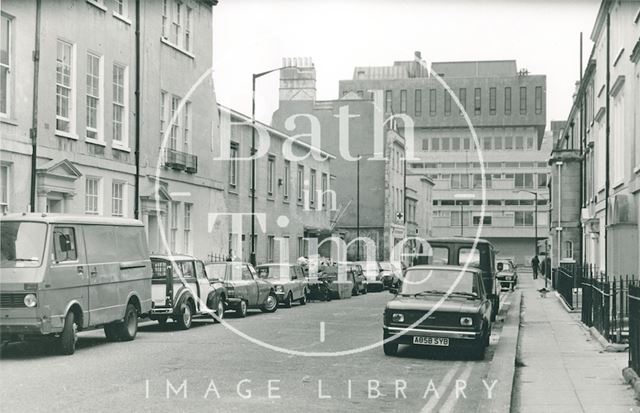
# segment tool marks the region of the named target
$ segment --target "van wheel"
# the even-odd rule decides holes
[[[65,316],[65,322],[62,333],[60,335],[58,345],[60,354],[65,355],[70,355],[74,354],[77,340],[77,325],[75,321],[75,314],[71,311]]]
[[[118,336],[120,340],[125,341],[130,341],[134,340],[137,334],[138,324],[138,316],[136,307],[132,304],[128,304],[126,309],[125,316],[123,322],[119,323],[115,325]]]
[[[116,328],[115,323],[111,323],[104,326],[104,331],[107,341],[113,342],[118,341],[119,338],[117,332]]]
[[[190,302],[186,302],[188,303],[183,304],[181,313],[177,315],[177,323],[180,330],[186,330],[190,328],[192,324],[193,311]]]

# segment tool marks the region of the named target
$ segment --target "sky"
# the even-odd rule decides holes
[[[311,57],[316,67],[317,99],[336,99],[338,95],[338,80],[351,79],[355,66],[387,66],[398,60],[413,60],[414,51],[421,51],[423,59],[429,63],[435,61],[494,60],[515,59],[519,69],[525,68],[532,74],[545,74],[547,78],[547,121],[566,119],[572,103],[572,95],[579,76],[579,37],[583,31],[583,54],[585,63],[592,48],[590,36],[600,4],[598,0],[347,0],[221,0],[214,9],[213,26],[213,74],[218,102],[247,114],[251,112],[251,75],[282,66],[282,57]],[[256,98],[257,119],[268,123],[278,104],[278,72],[258,79]]]

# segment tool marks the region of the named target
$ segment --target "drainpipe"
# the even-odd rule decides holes
[[[606,102],[605,106],[606,110],[606,138],[605,147],[606,145],[605,166],[606,171],[605,178],[605,217],[604,240],[604,273],[607,274],[608,264],[608,241],[609,209],[610,181],[610,12],[607,13],[606,28],[606,35],[607,39],[606,48]]]
[[[585,145],[584,141],[585,137],[585,91],[586,90],[583,86],[583,35],[580,31],[580,71],[579,90],[582,96],[578,96],[580,104],[580,122],[579,126],[580,134],[579,138],[580,140],[580,175],[579,184],[580,188],[579,207],[579,212],[578,217],[580,224],[578,228],[580,244],[579,245],[580,261],[578,265],[582,265],[583,260],[584,242],[584,232],[582,224],[582,210],[585,206],[586,191],[585,190],[585,157],[584,153]],[[579,287],[577,277],[574,277],[574,287]]]
[[[135,166],[134,215],[135,219],[139,219],[140,178],[140,121],[140,92],[141,72],[140,68],[141,56],[140,21],[140,1],[136,0],[135,9],[135,62],[136,66],[135,75],[135,131],[136,142],[135,143]]]
[[[558,168],[558,202],[557,225],[556,229],[557,237],[557,268],[560,268],[561,255],[562,229],[562,221],[561,217],[562,211],[562,171],[563,161],[557,161],[556,165]]]
[[[31,162],[30,200],[30,212],[36,212],[36,178],[37,156],[37,137],[38,115],[38,93],[39,71],[40,49],[41,8],[41,0],[36,0],[35,40],[34,49],[32,56],[34,63],[33,88],[32,101],[32,126],[30,130],[30,138],[32,147]]]

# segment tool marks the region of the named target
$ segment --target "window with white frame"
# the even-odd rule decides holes
[[[184,232],[184,253],[190,253],[190,247],[191,245],[190,240],[192,224],[191,222],[192,214],[192,210],[193,204],[189,203],[184,203],[184,220],[183,224],[184,224],[183,228]]]
[[[620,90],[613,100],[613,120],[611,123],[610,129],[612,149],[612,158],[611,162],[612,168],[612,184],[616,185],[622,182],[624,178],[625,152],[625,138],[624,133],[625,129],[624,98],[624,91]]]
[[[85,212],[88,214],[93,214],[97,215],[100,214],[100,190],[101,182],[100,178],[94,177],[86,177],[85,198]]]
[[[327,207],[328,201],[328,176],[326,173],[322,173],[321,180],[322,200],[322,205],[323,209]]]
[[[187,6],[185,14],[184,35],[184,42],[183,46],[187,51],[191,51],[192,47],[192,32],[191,28],[192,20],[192,9]]]
[[[0,165],[0,213],[8,212],[9,206],[9,185],[10,179],[9,172],[9,165]]]
[[[171,235],[170,244],[171,252],[176,252],[177,237],[178,229],[179,202],[171,201],[170,220],[170,227]]]
[[[125,183],[121,181],[112,181],[112,216],[124,217],[125,201]]]
[[[12,81],[12,57],[12,26],[13,20],[3,13],[0,17],[0,101],[0,115],[4,116],[8,116],[10,111],[9,111],[11,95],[10,94]]]
[[[113,125],[113,142],[119,146],[128,146],[127,127],[126,117],[127,111],[127,103],[126,76],[127,72],[126,67],[118,64],[113,64],[113,115],[112,119]]]
[[[166,111],[167,93],[161,89],[160,94],[160,140],[161,144],[163,142],[166,124]]]
[[[114,3],[114,12],[121,16],[126,17],[128,13],[127,12],[127,0],[114,0],[113,5]]]
[[[182,133],[183,141],[183,151],[187,153],[191,153],[191,135],[190,131],[191,127],[191,102],[186,101],[182,110],[183,114],[183,135]]]
[[[275,251],[275,238],[272,234],[267,237],[267,262],[272,262],[274,261]]]
[[[86,80],[86,138],[93,140],[102,140],[101,127],[101,118],[102,114],[101,99],[101,58],[95,54],[89,53],[87,55]]]
[[[230,143],[230,151],[229,174],[229,184],[232,188],[236,188],[238,184],[238,159],[239,145],[235,142]]]
[[[273,196],[275,189],[275,157],[269,154],[267,165],[267,193],[269,196]]]
[[[182,35],[182,26],[181,21],[182,7],[182,3],[179,1],[173,1],[172,13],[171,34],[170,40],[177,46],[179,45],[179,41]]]
[[[315,205],[316,197],[316,170],[311,168],[310,173],[310,189],[309,187],[310,195],[310,203],[312,206]]]
[[[304,184],[304,166],[302,165],[298,165],[297,176],[297,196],[298,202],[302,202],[303,198]]]
[[[171,97],[171,106],[170,117],[169,122],[171,122],[169,141],[169,147],[174,150],[178,149],[177,148],[180,123],[180,117],[178,116],[174,119],[175,114],[179,108],[180,98],[175,95]]]
[[[72,121],[73,101],[72,79],[73,73],[73,45],[62,40],[57,40],[56,69],[56,131],[68,134],[72,133],[73,129]]]
[[[570,260],[573,259],[573,242],[571,241],[565,241],[563,244],[563,250],[562,259],[566,259]]]
[[[164,38],[168,38],[168,34],[169,8],[169,1],[171,0],[163,0],[162,17],[162,37]]]
[[[285,159],[284,166],[283,191],[283,198],[288,201],[289,195],[289,190],[291,175],[291,168],[290,161],[286,160]]]

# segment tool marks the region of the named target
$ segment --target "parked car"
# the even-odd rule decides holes
[[[225,303],[227,296],[226,288],[221,281],[214,278],[210,279],[202,261],[187,255],[152,255],[151,260],[153,271],[152,289],[153,305],[150,316],[150,320],[156,320],[163,326],[169,318],[175,321],[180,329],[189,329],[192,325],[193,317],[215,313],[218,318],[223,318],[225,309]]]
[[[464,266],[467,262],[469,267],[475,267],[481,270],[484,284],[484,288],[489,298],[492,302],[492,321],[494,321],[499,311],[500,291],[496,278],[497,273],[495,263],[496,252],[493,246],[489,241],[482,239],[478,239],[476,243],[474,238],[450,237],[452,238],[433,238],[427,240],[431,250],[427,254],[426,264],[439,265],[443,265]]]
[[[395,298],[388,302],[384,312],[383,327],[384,351],[386,355],[396,355],[399,344],[403,344],[442,347],[456,347],[469,349],[475,359],[483,359],[488,346],[491,332],[491,302],[484,289],[481,270],[472,267],[444,266],[420,265],[407,269],[404,280]]]
[[[256,271],[259,278],[271,282],[275,287],[275,291],[278,298],[278,302],[284,304],[287,309],[291,307],[293,302],[297,301],[302,305],[306,304],[308,292],[308,283],[304,276],[304,272],[300,266],[296,264],[278,263],[273,263],[269,264],[262,264],[256,267]]]
[[[118,218],[91,217],[84,215],[50,214],[24,214],[9,214],[0,218],[0,269],[0,337],[2,341],[27,340],[45,337],[54,338],[60,353],[69,355],[75,352],[78,331],[102,326],[109,340],[129,341],[136,337],[139,316],[148,314],[151,309],[151,269],[143,223],[137,220]]]
[[[397,288],[402,278],[402,270],[400,266],[388,261],[379,262],[382,269],[381,278],[384,289],[388,289],[392,287]]]
[[[361,265],[362,268],[367,281],[367,291],[381,291],[384,289],[382,281],[382,267],[378,261],[359,261],[355,263]]]
[[[321,265],[318,270],[321,277],[324,277],[329,283],[329,288],[331,293],[331,297],[338,299],[350,298],[354,289],[353,274],[349,269],[349,264],[342,262],[344,263],[338,263],[331,265]]]
[[[496,262],[497,275],[496,276],[501,289],[509,289],[514,290],[517,284],[518,280],[517,268],[510,259],[497,259]]]
[[[353,282],[353,286],[352,295],[356,296],[360,294],[367,294],[367,280],[365,276],[361,265],[356,263],[350,262],[345,263],[348,267],[349,275],[349,279]]]
[[[227,308],[233,309],[240,317],[246,317],[248,309],[259,309],[264,312],[275,312],[278,307],[278,300],[274,285],[270,282],[258,277],[254,268],[251,264],[237,261],[230,262],[218,262],[210,263],[205,266],[207,273],[216,277],[222,280],[227,290]]]

